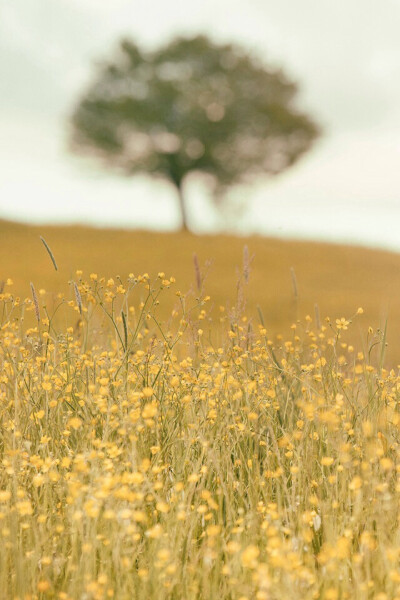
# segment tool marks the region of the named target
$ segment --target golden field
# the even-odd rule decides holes
[[[1,294],[0,365],[1,468],[0,473],[0,593],[3,598],[21,599],[102,600],[106,598],[164,600],[314,600],[400,599],[400,445],[399,376],[375,363],[343,338],[362,316],[361,308],[354,313],[353,324],[343,318],[319,324],[309,317],[292,328],[288,339],[272,340],[263,324],[250,321],[239,305],[231,312],[220,310],[212,325],[209,320],[210,299],[199,288],[193,297],[180,293],[172,276],[132,275],[123,280],[75,273],[73,301],[60,295],[51,311],[48,295],[32,289],[32,299],[16,300],[9,280]],[[178,302],[167,320],[158,319],[159,308],[173,294]]]
[[[386,335],[373,328],[382,311],[395,319],[397,306],[388,294],[396,292],[397,255],[351,248],[255,239],[248,240],[42,227],[37,228],[3,224],[4,285],[0,296],[0,598],[19,600],[59,599],[116,600],[400,600],[400,378],[397,369],[385,368]],[[46,239],[60,267],[56,273],[39,235]],[[205,259],[216,259],[205,281]],[[290,268],[295,268],[298,297],[295,293]],[[193,252],[199,256],[199,268],[194,267]],[[322,317],[313,313],[317,301]],[[328,309],[333,318],[322,318]]]
[[[11,278],[14,282],[13,293],[22,297],[30,295],[30,281],[39,289],[45,289],[50,295],[60,291],[73,296],[69,281],[75,277],[75,271],[80,268],[87,278],[92,271],[109,278],[118,275],[125,279],[129,273],[149,273],[152,277],[161,270],[174,275],[182,292],[186,292],[196,284],[192,253],[197,254],[202,272],[205,277],[205,290],[211,297],[216,313],[221,305],[229,309],[237,300],[237,270],[242,268],[243,248],[247,244],[251,260],[250,277],[245,293],[248,316],[258,319],[257,305],[261,308],[268,331],[271,335],[279,333],[286,334],[295,319],[314,314],[314,307],[317,303],[321,317],[349,317],[361,305],[364,309],[364,315],[353,334],[366,352],[369,346],[365,333],[369,326],[384,330],[387,318],[387,359],[394,365],[400,363],[398,356],[398,343],[400,332],[400,255],[380,250],[338,245],[308,242],[288,241],[258,237],[245,238],[229,236],[198,236],[185,233],[162,233],[101,229],[79,226],[31,226],[0,221],[0,254],[2,258],[2,271],[0,279]],[[44,237],[54,253],[59,269],[56,273],[40,240],[40,236]],[[294,298],[291,269],[294,268],[299,298]],[[164,317],[168,315],[173,303],[173,298],[160,308]]]

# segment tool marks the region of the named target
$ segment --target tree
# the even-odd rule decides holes
[[[222,191],[235,183],[244,182],[259,173],[277,174],[294,164],[311,145],[319,132],[316,123],[294,106],[298,87],[280,71],[270,69],[236,45],[217,45],[203,35],[190,39],[178,38],[157,51],[144,54],[133,41],[125,39],[120,42],[118,51],[112,61],[101,65],[94,81],[81,99],[73,112],[71,144],[73,150],[96,155],[107,165],[127,175],[143,172],[161,176],[171,181],[177,189],[183,228],[188,229],[186,204],[183,192],[183,181],[190,172],[205,173],[212,177]]]

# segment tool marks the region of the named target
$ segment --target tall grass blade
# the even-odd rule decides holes
[[[193,255],[193,261],[194,265],[196,282],[197,288],[200,292],[201,286],[201,274],[199,262],[196,252]]]
[[[49,246],[45,240],[41,235],[40,238],[48,253],[55,269],[57,271],[58,269],[56,261],[54,256]]]
[[[36,318],[39,323],[40,321],[40,313],[38,300],[35,288],[33,283],[31,281],[30,284],[32,295],[35,312]]]
[[[75,295],[77,304],[79,309],[80,314],[82,315],[82,302],[81,295],[78,288],[77,284],[74,282],[73,281]]]
[[[384,362],[386,351],[387,345],[386,341],[387,337],[387,326],[388,320],[386,317],[381,343],[381,347],[379,365],[380,369],[382,369]]]
[[[246,244],[243,249],[243,274],[245,283],[247,284],[249,283],[250,267],[250,262],[248,246]]]
[[[123,310],[122,309],[121,314],[124,332],[124,351],[126,351],[128,344],[128,334],[126,318]]]
[[[292,266],[290,269],[292,283],[293,289],[294,297],[297,301],[298,297],[298,291],[297,280],[294,268]]]

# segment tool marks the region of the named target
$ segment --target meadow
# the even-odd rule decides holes
[[[400,254],[374,249],[303,241],[283,240],[259,237],[244,238],[225,235],[192,235],[185,233],[165,233],[93,228],[81,226],[36,226],[0,221],[0,254],[2,261],[0,280],[13,279],[13,295],[24,297],[30,295],[30,281],[40,290],[46,290],[49,303],[58,293],[71,294],[70,282],[78,268],[87,276],[95,271],[109,278],[118,275],[125,280],[130,273],[147,273],[154,278],[160,270],[171,272],[176,278],[182,291],[187,292],[195,286],[193,254],[197,254],[204,278],[207,291],[211,298],[212,314],[218,316],[219,307],[223,306],[229,311],[237,301],[238,273],[241,269],[244,245],[248,246],[251,274],[244,298],[249,317],[258,319],[258,306],[262,310],[269,333],[289,335],[292,322],[314,312],[317,303],[321,317],[353,315],[354,307],[363,306],[364,314],[353,327],[353,336],[363,351],[367,351],[368,345],[366,333],[369,326],[383,331],[387,322],[387,357],[391,367],[399,364],[398,343],[400,332]],[[41,235],[47,240],[57,259],[58,271],[53,270],[40,239]],[[172,299],[160,306],[160,316],[167,319]],[[294,295],[292,272],[295,276],[297,289]]]
[[[377,312],[379,303],[372,293],[391,275],[394,290],[396,256],[379,252],[306,244],[279,254],[285,243],[252,239],[243,253],[243,240],[219,240],[224,253],[216,254],[215,265],[231,252],[230,287],[214,280],[201,252],[212,252],[217,238],[176,241],[176,254],[186,255],[191,274],[179,280],[179,264],[154,244],[154,256],[142,259],[161,264],[163,271],[123,270],[150,249],[150,234],[135,234],[122,236],[118,250],[98,231],[99,247],[86,238],[86,254],[76,236],[62,252],[60,230],[40,228],[58,261],[56,272],[35,228],[29,228],[29,246],[11,235],[0,299],[0,538],[0,597],[18,600],[53,598],[62,599],[255,600],[392,600],[400,598],[400,445],[399,378],[397,369],[385,368],[386,333],[366,324],[362,288],[355,292],[358,273],[348,283],[350,294],[338,290],[332,304],[357,301],[348,312],[335,311],[328,317],[321,309],[331,288],[312,299],[310,314],[302,314],[305,283],[318,276],[308,264],[313,258],[333,256],[339,277],[341,254],[357,267],[357,256],[369,256],[366,300]],[[280,321],[264,308],[274,296],[288,314]],[[264,244],[271,254],[271,269],[255,267]],[[117,250],[125,258],[118,276],[108,273]],[[281,288],[271,274],[283,271]],[[208,289],[220,285],[216,302]],[[79,253],[81,269],[70,267]],[[288,329],[277,336],[277,323]],[[25,281],[24,270],[37,274]],[[372,269],[378,264],[383,268],[380,275]],[[90,267],[97,262],[103,271]]]

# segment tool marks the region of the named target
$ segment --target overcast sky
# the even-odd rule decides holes
[[[82,160],[69,156],[66,150],[66,119],[80,92],[90,78],[95,61],[109,56],[121,34],[128,35],[147,47],[157,46],[175,35],[204,32],[220,41],[237,41],[264,57],[268,63],[281,66],[301,85],[301,105],[312,113],[324,128],[324,137],[298,165],[274,181],[261,181],[253,186],[235,190],[236,197],[247,201],[248,210],[240,217],[240,231],[276,235],[343,240],[400,248],[400,0],[182,0],[0,0],[0,217],[35,222],[88,222],[100,224],[173,229],[178,221],[173,189],[142,177],[136,180],[123,180],[87,166]],[[198,230],[214,229],[220,223],[201,188],[192,184],[190,212]]]

